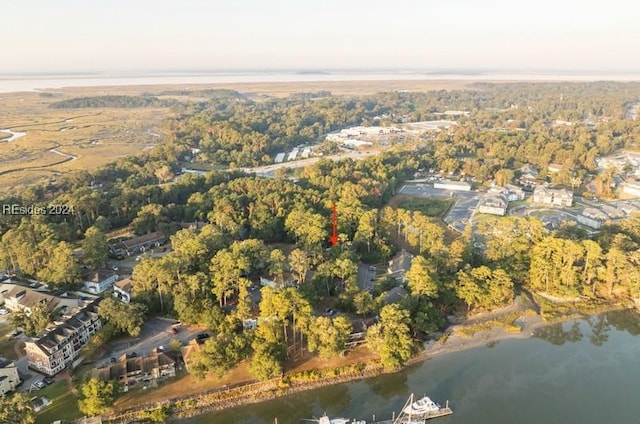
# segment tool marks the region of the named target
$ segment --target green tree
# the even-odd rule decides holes
[[[39,270],[36,274],[39,279],[52,285],[63,288],[73,288],[80,280],[80,269],[75,258],[70,244],[65,242],[61,242],[51,246],[51,251],[47,254],[48,260],[46,260],[43,268]]]
[[[6,394],[0,397],[0,424],[35,424],[35,414],[32,406],[26,395],[22,393],[17,393],[13,394]]]
[[[327,359],[343,353],[346,348],[346,344],[351,333],[352,329],[351,323],[343,315],[332,319],[328,317],[318,317],[312,320],[308,337],[308,348],[310,352],[317,352],[322,359]]]
[[[107,411],[113,404],[119,390],[117,383],[111,382],[105,382],[96,378],[92,378],[80,387],[80,391],[82,396],[78,403],[79,410],[86,415],[92,416],[101,414]]]
[[[422,256],[416,256],[413,260],[410,268],[406,274],[405,277],[412,294],[416,296],[424,296],[431,299],[434,299],[438,297],[439,286],[435,276],[434,267],[432,263]]]
[[[395,304],[391,304],[383,307],[380,314],[380,322],[371,326],[367,331],[366,339],[370,350],[379,353],[384,368],[390,370],[397,369],[406,363],[407,360],[411,357],[413,349],[413,343],[409,326],[410,319],[408,311]]]
[[[112,297],[108,297],[99,304],[98,314],[109,323],[113,325],[119,331],[128,333],[130,336],[135,337],[139,335],[143,324],[146,311],[146,307],[141,304],[133,302],[128,304],[123,303]]]
[[[513,300],[514,294],[514,286],[510,277],[504,270],[500,268],[493,270],[485,266],[481,266],[476,268],[467,268],[458,272],[458,284],[456,287],[456,293],[468,306],[471,309],[477,306],[484,308],[492,308],[506,305]]]
[[[311,259],[304,250],[300,249],[294,249],[289,255],[289,262],[292,270],[296,276],[298,285],[304,283],[307,273],[311,267]]]
[[[82,262],[91,269],[97,269],[106,265],[108,256],[108,247],[106,235],[96,226],[90,226],[85,232],[85,236],[81,244],[83,255]]]

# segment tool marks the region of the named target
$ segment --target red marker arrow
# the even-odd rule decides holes
[[[337,218],[336,207],[335,202],[332,207],[332,234],[330,238],[330,242],[332,246],[335,246],[339,240],[336,233],[337,227]]]

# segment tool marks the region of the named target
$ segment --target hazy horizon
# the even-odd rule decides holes
[[[466,72],[476,70],[511,72],[640,72],[640,29],[635,23],[640,7],[623,0],[610,0],[604,9],[602,2],[569,0],[565,1],[540,0],[534,4],[517,4],[504,0],[457,0],[435,3],[413,0],[396,1],[365,0],[307,2],[287,0],[225,2],[161,0],[122,0],[81,2],[62,0],[55,2],[34,1],[6,3],[3,9],[3,31],[0,37],[3,53],[2,74],[119,72],[178,71],[360,70],[364,69],[436,71],[449,70]]]

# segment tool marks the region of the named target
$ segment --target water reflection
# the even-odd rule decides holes
[[[407,382],[409,371],[408,369],[399,372],[368,379],[364,381],[371,389],[374,393],[386,400],[388,400],[397,396],[404,396],[407,391]]]
[[[339,415],[348,408],[352,401],[347,385],[336,385],[326,392],[325,396],[319,397],[311,393],[307,393],[310,401],[316,400],[319,407],[329,415]]]
[[[624,309],[626,310],[613,311],[593,316],[586,317],[582,320],[578,320],[568,323],[560,323],[547,326],[539,329],[534,332],[534,337],[547,341],[552,344],[560,346],[566,343],[574,343],[582,340],[584,336],[583,331],[587,325],[590,332],[588,336],[590,343],[596,346],[603,346],[609,339],[612,325],[617,331],[625,331],[634,336],[640,335],[640,314],[634,309]]]
[[[578,321],[575,321],[571,324],[569,324],[569,329],[565,330],[566,324],[560,323],[547,326],[537,329],[534,333],[534,337],[542,339],[554,345],[562,345],[568,342],[576,343],[582,339],[583,335]]]

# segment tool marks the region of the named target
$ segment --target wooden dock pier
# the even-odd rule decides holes
[[[395,416],[390,420],[376,421],[375,416],[370,424],[412,424],[425,423],[429,420],[454,414],[447,401],[445,407],[441,407],[436,411],[429,411],[423,414],[417,415],[410,415],[403,412],[404,406],[400,413],[396,418]],[[413,402],[413,393],[405,405],[405,407]]]

